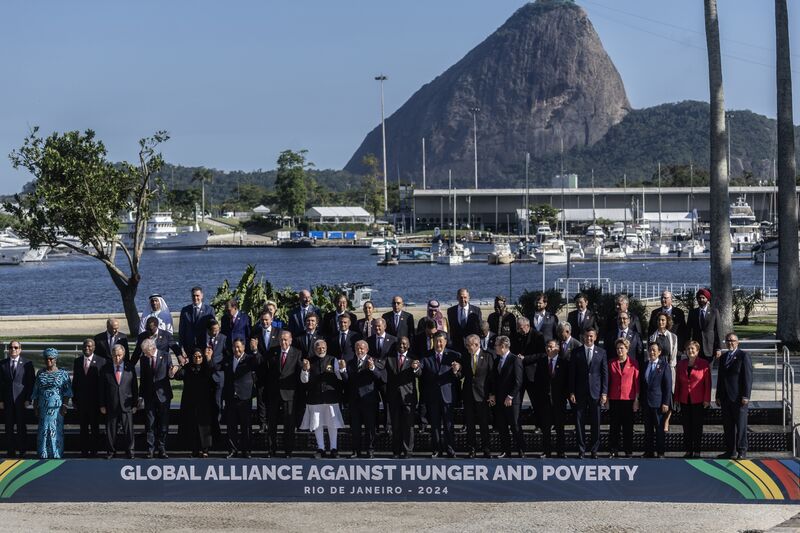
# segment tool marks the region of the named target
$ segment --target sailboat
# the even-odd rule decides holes
[[[469,250],[465,248],[462,244],[458,243],[456,237],[457,219],[456,215],[457,211],[457,196],[456,189],[453,189],[453,215],[452,238],[449,247],[442,253],[437,256],[437,264],[454,265],[463,264],[465,255],[469,256]]]
[[[659,231],[658,242],[653,244],[651,248],[651,253],[662,256],[670,254],[670,250],[668,245],[663,243],[662,236],[663,233],[662,228],[662,205],[661,182],[661,166],[659,161],[658,166],[658,193],[659,209],[658,213],[659,217],[658,222]]]

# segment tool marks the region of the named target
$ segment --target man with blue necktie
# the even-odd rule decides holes
[[[498,458],[511,458],[511,441],[509,437],[509,430],[511,431],[518,454],[521,459],[525,454],[524,440],[519,420],[519,414],[522,395],[523,369],[522,359],[511,353],[511,340],[505,336],[498,336],[495,343],[495,352],[497,356],[495,364],[496,372],[494,383],[494,393],[489,399],[489,406],[496,406],[496,428],[499,433],[502,451]]]
[[[588,449],[593,459],[597,458],[600,442],[600,408],[607,403],[608,383],[608,369],[606,352],[595,344],[598,334],[594,328],[588,328],[584,334],[584,346],[575,348],[570,356],[571,370],[569,374],[569,387],[570,393],[569,400],[576,412],[576,437],[578,448],[578,457],[583,459]],[[585,426],[588,417],[591,430],[591,440],[586,443]]]
[[[722,355],[718,373],[716,397],[716,404],[721,407],[726,451],[718,458],[728,458],[745,459],[747,450],[747,422],[749,399],[752,387],[752,363],[749,355],[738,348],[739,341],[736,333],[727,333],[725,340],[729,350]]]
[[[449,458],[455,457],[453,428],[453,405],[456,400],[461,378],[461,372],[460,355],[455,351],[446,348],[447,338],[444,332],[438,332],[434,335],[433,344],[434,348],[421,360],[422,373],[421,378],[422,393],[426,406],[427,418],[431,425],[432,458],[436,458],[446,453]]]

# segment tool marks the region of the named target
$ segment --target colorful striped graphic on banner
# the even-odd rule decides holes
[[[746,499],[753,500],[800,500],[800,470],[796,461],[767,460],[686,460],[688,464],[707,475],[730,486]]]
[[[63,464],[65,460],[5,460],[0,465],[0,499],[10,498],[19,488],[51,472]]]

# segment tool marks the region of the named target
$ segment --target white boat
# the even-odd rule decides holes
[[[582,259],[585,258],[585,254],[580,242],[572,240],[565,240],[564,243],[565,247],[569,254],[573,259],[578,258]]]
[[[734,248],[741,249],[748,249],[757,243],[761,241],[761,225],[757,221],[752,209],[741,195],[735,203],[730,205],[729,209],[729,213],[731,237],[731,243]]]
[[[622,247],[619,243],[612,242],[608,242],[603,244],[600,248],[600,252],[602,257],[606,259],[626,259],[627,255]]]
[[[651,254],[656,255],[662,256],[669,255],[670,251],[669,245],[660,241],[658,242],[654,242],[651,247],[650,252]]]
[[[382,237],[376,237],[371,239],[370,244],[371,255],[381,255],[380,250],[385,244],[385,239]],[[385,252],[385,247],[383,251]]]
[[[779,242],[777,237],[774,238],[770,238],[755,245],[752,249],[752,257],[754,262],[760,264],[764,262],[768,264],[779,264]],[[800,247],[800,242],[798,246]]]
[[[169,250],[176,249],[201,249],[207,245],[209,233],[204,230],[200,230],[196,222],[193,227],[176,227],[170,212],[155,212],[147,222],[144,248]],[[122,222],[120,234],[126,246],[131,244],[135,225],[135,219],[133,213],[129,213],[128,219]]]
[[[544,241],[534,253],[537,262],[547,264],[567,264],[567,256],[566,247],[564,241],[560,239],[549,239]]]
[[[11,228],[7,228],[4,230],[0,230],[0,248],[3,258],[0,258],[0,264],[18,264],[22,262],[39,262],[45,259],[50,247],[31,248],[29,242],[15,234]]]
[[[595,224],[591,224],[587,229],[584,235],[588,237],[604,238],[605,234],[601,226]]]
[[[536,242],[543,242],[548,239],[552,237],[553,233],[551,227],[546,223],[541,222],[537,225],[536,234]]]
[[[623,222],[615,222],[610,229],[609,234],[609,239],[616,241],[623,239],[625,234],[625,226]]]
[[[470,250],[457,242],[457,235],[456,231],[457,221],[456,211],[457,199],[457,194],[455,189],[453,189],[453,223],[452,238],[449,247],[442,251],[440,243],[440,252],[435,259],[438,264],[451,265],[463,264],[464,260],[471,255]]]
[[[381,239],[384,241],[380,244],[379,244],[374,248],[375,252],[379,257],[381,259],[385,258],[388,250],[391,256],[393,250],[397,250],[399,246],[397,240],[393,239]]]
[[[515,261],[515,256],[511,249],[510,244],[504,241],[495,242],[492,252],[488,253],[488,264],[509,264]]]

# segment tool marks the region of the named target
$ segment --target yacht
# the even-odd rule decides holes
[[[653,243],[650,249],[650,253],[654,255],[664,256],[669,255],[670,251],[669,245],[659,240],[659,241]]]
[[[604,243],[596,241],[591,244],[591,246],[586,249],[596,257],[598,254],[605,259],[627,259],[627,254],[619,242],[612,242]]]
[[[599,238],[601,239],[605,237],[605,234],[601,226],[595,224],[591,224],[587,229],[584,236],[591,237]]]
[[[50,248],[45,246],[36,248],[31,248],[29,242],[15,234],[11,228],[7,228],[4,230],[0,230],[0,264],[18,264],[24,262],[37,262],[44,261]]]
[[[553,236],[552,228],[546,223],[541,222],[537,225],[536,232],[536,242],[543,242]]]
[[[754,262],[760,264],[764,262],[768,264],[779,264],[779,242],[777,237],[767,239],[756,244],[752,249],[752,257]]]
[[[504,241],[495,242],[492,252],[488,253],[488,264],[509,264],[515,261],[515,256],[508,242]]]
[[[471,254],[469,248],[463,246],[461,243],[453,242],[450,246],[436,257],[436,262],[439,264],[452,265],[463,264],[465,259],[469,258]]]
[[[751,207],[745,200],[743,196],[740,196],[735,203],[730,205],[729,210],[731,237],[731,243],[733,247],[738,249],[749,248],[761,241],[761,225],[757,220]]]
[[[565,247],[569,254],[573,258],[585,259],[585,254],[580,242],[572,240],[565,240],[564,243]]]
[[[382,255],[379,249],[385,245],[385,239],[382,237],[373,237],[370,242],[370,249],[372,255]],[[385,248],[383,251],[385,252]]]
[[[170,212],[155,212],[147,222],[144,248],[169,250],[176,249],[200,249],[206,246],[209,235],[207,231],[200,230],[196,221],[194,226],[184,227],[176,227]],[[135,218],[133,213],[129,213],[128,218],[122,223],[120,233],[124,243],[128,245],[132,242],[133,232],[135,228]]]
[[[538,250],[533,253],[538,263],[551,264],[567,264],[567,256],[566,247],[564,241],[559,239],[548,239],[539,246]]]

